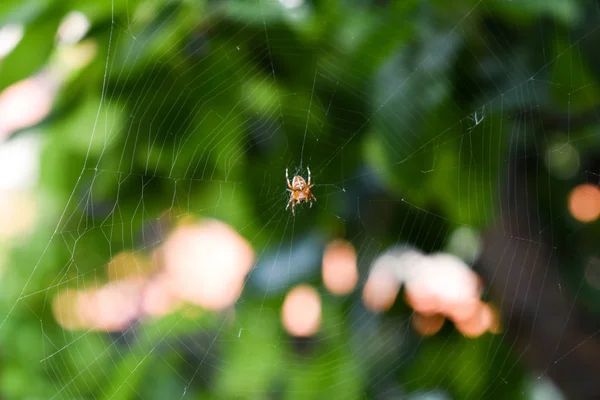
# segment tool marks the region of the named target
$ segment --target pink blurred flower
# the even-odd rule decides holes
[[[243,288],[245,277],[253,265],[254,255],[252,248],[240,235],[227,225],[216,220],[209,220],[196,225],[185,225],[177,228],[167,240],[162,250],[162,254],[166,275],[171,293],[175,296],[212,310],[220,310],[231,306],[237,299]]]
[[[96,289],[81,291],[67,289],[61,292],[54,298],[53,309],[56,320],[64,327],[68,329],[83,329],[107,331],[120,331],[125,329],[139,316],[139,303],[140,295],[144,285],[144,281],[139,279],[133,279],[116,282],[112,282]]]
[[[379,268],[372,271],[363,289],[363,302],[368,309],[374,312],[378,312],[388,310],[393,304],[396,298],[401,285],[399,281],[395,277],[391,271],[384,268]]]
[[[409,279],[405,282],[407,301],[415,310],[424,314],[431,314],[442,313],[454,320],[468,319],[479,307],[480,289],[479,278],[463,261],[454,256],[447,254],[434,254],[421,260],[419,264],[413,266]]]
[[[0,141],[11,134],[16,131],[36,124],[42,121],[50,112],[58,83],[54,80],[50,74],[42,73],[36,76],[23,80],[12,85],[5,89],[0,95]]]
[[[168,277],[163,273],[159,273],[147,282],[142,293],[142,299],[141,310],[143,314],[157,318],[170,314],[178,308],[181,302],[170,290]]]
[[[134,320],[148,316],[161,317],[175,311],[185,300],[212,310],[219,310],[231,306],[237,299],[243,288],[245,276],[253,265],[254,254],[248,243],[226,224],[215,220],[211,220],[196,224],[186,224],[176,229],[161,248],[148,258],[138,253],[123,252],[116,255],[107,265],[107,271],[110,281],[101,287],[79,291],[67,289],[58,293],[53,300],[53,309],[56,320],[66,329],[88,329],[108,331],[123,330]],[[156,271],[157,266],[163,268]]]
[[[459,330],[467,336],[474,337],[486,331],[499,332],[498,316],[490,306],[480,300],[482,285],[480,277],[460,259],[450,254],[439,254],[427,255],[411,249],[402,249],[388,252],[377,258],[373,265],[363,293],[363,298],[367,307],[373,311],[384,311],[391,306],[402,284],[405,285],[406,302],[415,310],[414,327],[425,336],[440,328],[445,318],[451,319]]]

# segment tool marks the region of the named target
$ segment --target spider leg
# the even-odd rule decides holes
[[[286,178],[287,184],[289,189],[293,189],[293,188],[289,180],[288,171],[287,167],[286,170]]]
[[[307,165],[308,175],[308,185],[310,188],[311,182],[311,174],[310,169]]]
[[[294,204],[294,199],[292,198],[291,197],[287,204],[286,209],[287,210],[290,206],[291,204],[292,206],[292,210],[293,212]]]

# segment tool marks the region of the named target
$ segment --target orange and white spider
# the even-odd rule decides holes
[[[312,194],[311,189],[313,185],[311,182],[311,173],[309,168],[307,168],[308,172],[308,182],[305,181],[303,177],[298,175],[294,176],[291,184],[288,175],[288,170],[286,167],[286,179],[288,187],[287,191],[291,192],[289,200],[286,207],[286,211],[292,205],[292,212],[295,216],[295,206],[304,202],[309,202],[312,208],[312,202],[316,201],[316,197]]]

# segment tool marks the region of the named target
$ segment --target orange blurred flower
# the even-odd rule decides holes
[[[162,249],[162,255],[167,279],[172,293],[178,297],[211,310],[221,310],[230,306],[235,302],[242,291],[246,275],[252,267],[254,260],[254,254],[252,248],[240,235],[227,225],[217,220],[210,220],[194,225],[184,225],[176,229],[167,240]]]

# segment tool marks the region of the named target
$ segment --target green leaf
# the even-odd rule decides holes
[[[554,44],[556,61],[552,64],[552,79],[551,92],[554,99],[561,108],[568,108],[570,112],[585,111],[598,104],[600,100],[599,89],[597,82],[595,80],[585,59],[580,52],[578,46],[572,46],[565,36],[557,35]]]
[[[54,38],[62,15],[55,10],[51,9],[42,14],[30,23],[26,24],[24,34],[21,40],[17,46],[0,64],[0,90],[20,80],[24,79],[41,70],[48,60],[54,48]]]
[[[486,3],[487,9],[499,12],[504,15],[512,21],[518,20],[538,18],[547,16],[552,18],[565,25],[572,25],[577,23],[581,17],[580,10],[575,0],[557,0],[533,1],[494,0]]]
[[[221,368],[216,378],[215,387],[221,398],[254,398],[253,396],[265,397],[275,382],[275,378],[281,375],[284,358],[284,350],[279,344],[281,339],[277,314],[259,304],[246,303],[238,309],[240,320],[236,322],[236,329],[232,329],[222,333],[220,338],[228,344],[223,350],[223,365],[227,367]]]

